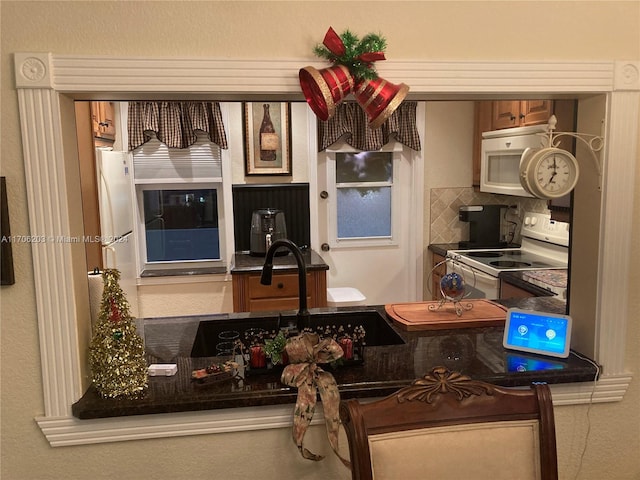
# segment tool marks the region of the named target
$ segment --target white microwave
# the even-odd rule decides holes
[[[547,125],[535,125],[537,126],[519,127],[492,131],[483,133],[481,156],[480,190],[484,192],[526,197],[532,197],[521,184],[520,177],[520,162],[523,152],[528,148],[539,148],[547,145],[548,139],[543,134],[547,132]]]

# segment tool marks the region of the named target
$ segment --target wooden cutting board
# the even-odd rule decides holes
[[[438,301],[391,304],[384,305],[386,312],[399,327],[407,331],[445,329],[471,327],[494,326],[504,326],[507,308],[494,302],[482,299],[460,302],[464,305],[473,304],[472,308],[463,312],[461,316],[457,316],[454,305],[449,302],[434,310],[429,310],[429,306],[437,307]]]

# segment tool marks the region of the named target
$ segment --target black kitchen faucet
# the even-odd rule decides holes
[[[284,247],[290,250],[293,254],[297,262],[299,285],[299,310],[297,314],[297,324],[289,323],[286,328],[290,331],[296,329],[300,331],[309,325],[309,312],[307,308],[306,277],[306,265],[301,251],[295,243],[287,239],[278,239],[272,243],[266,254],[265,261],[262,272],[260,283],[264,285],[271,285],[272,281],[273,259],[275,253],[278,248]]]

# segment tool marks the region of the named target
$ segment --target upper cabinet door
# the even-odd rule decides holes
[[[97,138],[109,140],[114,140],[116,135],[114,116],[114,107],[113,102],[91,102],[91,114],[94,138]]]
[[[492,127],[494,130],[506,128],[516,127],[520,125],[520,101],[494,101],[492,107]]]
[[[520,115],[521,121],[520,125],[524,126],[529,125],[542,124],[547,123],[553,112],[553,101],[549,100],[529,100],[527,101],[522,101],[520,107]]]
[[[542,124],[547,123],[549,118],[553,112],[553,101],[549,100],[527,100],[523,101],[494,101],[492,107],[492,128],[495,130],[514,127]]]

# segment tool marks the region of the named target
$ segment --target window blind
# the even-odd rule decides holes
[[[197,138],[196,142],[187,148],[181,149],[173,149],[156,139],[151,139],[133,152],[134,174],[134,181],[139,184],[144,183],[167,182],[186,183],[202,181],[221,181],[222,174],[221,150],[219,146],[211,143],[207,136],[201,133]]]

